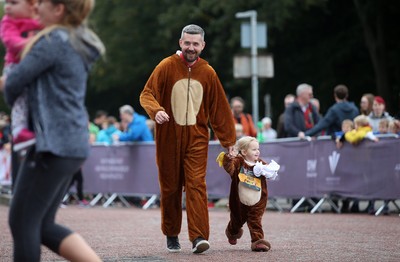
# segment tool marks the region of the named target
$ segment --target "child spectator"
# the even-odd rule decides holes
[[[350,132],[346,132],[344,135],[345,140],[350,143],[354,145],[356,145],[360,143],[364,138],[367,138],[373,141],[377,142],[378,138],[373,134],[371,126],[370,127],[368,119],[369,118],[364,115],[359,115],[354,119],[354,123],[355,129],[351,130]]]
[[[243,132],[243,128],[242,124],[236,123],[235,125],[236,135],[236,139],[241,139],[239,138],[243,137],[244,133]]]
[[[335,139],[336,143],[340,142],[343,136],[346,132],[349,132],[354,129],[354,125],[353,121],[349,119],[342,120],[341,131],[335,132]]]
[[[98,134],[95,142],[104,143],[110,146],[113,142],[113,135],[116,134],[116,135],[120,135],[123,133],[117,127],[116,122],[117,124],[117,120],[116,118],[112,116],[108,116],[105,122],[102,123],[101,129]]]
[[[6,0],[4,8],[5,14],[1,20],[0,35],[6,50],[5,61],[5,65],[3,71],[3,75],[7,76],[15,64],[19,63],[21,52],[27,42],[34,34],[34,32],[40,30],[42,27],[36,18],[36,9],[35,11],[36,0],[20,0],[16,1]],[[12,118],[12,133],[14,146],[14,150],[17,151],[35,143],[35,135],[28,127],[28,110],[26,93],[24,91],[12,105],[11,120]]]
[[[273,161],[269,164],[260,159],[259,143],[256,138],[249,136],[244,136],[237,141],[236,148],[238,153],[234,155],[222,153],[218,156],[217,161],[226,171],[231,177],[232,181],[229,199],[230,215],[230,221],[225,231],[228,241],[231,245],[237,245],[237,239],[240,239],[243,233],[243,226],[247,221],[251,237],[251,251],[265,252],[270,250],[271,246],[269,242],[264,239],[264,234],[261,221],[266,208],[268,195],[266,179],[276,179],[276,176],[280,166]]]
[[[389,130],[389,123],[392,122],[387,119],[382,119],[379,121],[378,128],[378,132],[374,133],[377,134],[387,134]]]
[[[277,138],[277,133],[272,127],[272,122],[271,118],[268,117],[264,117],[261,122],[262,122],[262,133],[263,141],[269,141]]]
[[[396,119],[396,120],[391,121],[389,122],[388,131],[389,133],[394,134],[400,135],[400,121]]]

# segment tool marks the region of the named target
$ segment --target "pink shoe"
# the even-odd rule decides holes
[[[79,206],[89,206],[90,203],[85,199],[81,200],[83,201],[79,201]]]
[[[31,131],[25,128],[19,132],[19,134],[13,140],[14,145],[13,148],[14,151],[18,151],[28,147],[29,146],[33,145],[36,141],[34,132]]]

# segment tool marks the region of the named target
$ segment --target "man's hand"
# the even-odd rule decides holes
[[[161,124],[162,124],[169,121],[169,115],[164,111],[160,111],[156,113],[155,119],[156,123]]]

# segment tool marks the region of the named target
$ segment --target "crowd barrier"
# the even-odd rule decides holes
[[[274,160],[281,165],[278,178],[268,182],[269,198],[299,198],[303,201],[309,201],[316,198],[320,199],[318,203],[313,202],[314,208],[312,212],[316,212],[325,200],[336,208],[331,200],[332,196],[355,198],[366,200],[376,199],[383,200],[393,200],[400,199],[400,138],[382,137],[379,142],[364,141],[356,146],[345,143],[341,149],[337,149],[334,142],[330,139],[305,140],[291,139],[284,139],[260,144],[261,158],[266,161]],[[108,204],[118,197],[129,195],[144,195],[155,196],[159,194],[159,190],[154,143],[137,143],[129,145],[108,146],[96,145],[92,147],[91,154],[83,167],[85,182],[85,192],[98,194],[93,204],[103,196],[107,196]],[[218,154],[224,150],[218,143],[210,142],[209,147],[207,173],[206,177],[208,194],[212,197],[228,197],[230,188],[230,177],[215,161]]]
[[[274,160],[281,165],[278,178],[268,182],[269,196],[273,205],[274,198],[299,198],[298,206],[293,207],[292,212],[304,201],[310,202],[314,207],[311,212],[318,211],[322,203],[327,202],[339,212],[337,206],[330,200],[334,197],[357,198],[363,200],[389,200],[400,210],[395,201],[400,198],[400,139],[392,137],[381,137],[379,142],[364,141],[355,146],[345,143],[341,149],[337,149],[334,142],[330,139],[302,140],[296,139],[280,139],[267,143],[260,143],[261,158],[266,161]],[[156,199],[159,194],[158,174],[155,157],[155,146],[153,142],[143,143],[121,144],[109,146],[105,145],[92,145],[90,156],[83,166],[84,182],[84,191],[95,196],[91,203],[93,205],[103,198],[107,199],[103,206],[108,206],[118,197],[125,205],[129,205],[123,196],[149,196],[151,201]],[[215,198],[228,197],[231,179],[225,171],[219,167],[215,160],[218,154],[224,150],[218,142],[210,142],[208,151],[207,182],[207,188],[209,196]],[[0,182],[4,184],[11,184],[9,169],[10,159],[5,152],[0,151]],[[319,199],[316,203],[312,200]]]

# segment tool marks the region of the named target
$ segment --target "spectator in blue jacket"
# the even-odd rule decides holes
[[[122,134],[121,130],[118,129],[116,125],[118,124],[117,119],[113,116],[108,116],[101,126],[101,129],[97,135],[96,140],[97,143],[103,143],[107,145],[111,145],[113,142],[113,136],[116,135],[120,135]]]
[[[127,123],[127,127],[121,134],[117,134],[113,135],[114,141],[126,142],[147,141],[153,141],[153,136],[151,132],[146,124],[146,117],[143,116],[135,112],[133,108],[129,105],[125,105],[119,108],[121,122]]]
[[[348,95],[348,88],[344,85],[339,85],[334,88],[334,98],[336,103],[329,108],[325,116],[312,128],[306,131],[299,134],[299,137],[309,136],[313,136],[317,134],[323,130],[326,130],[326,135],[334,135],[334,132],[341,131],[341,127],[343,120],[348,119],[352,120],[359,115],[359,111],[353,102],[347,101]]]

